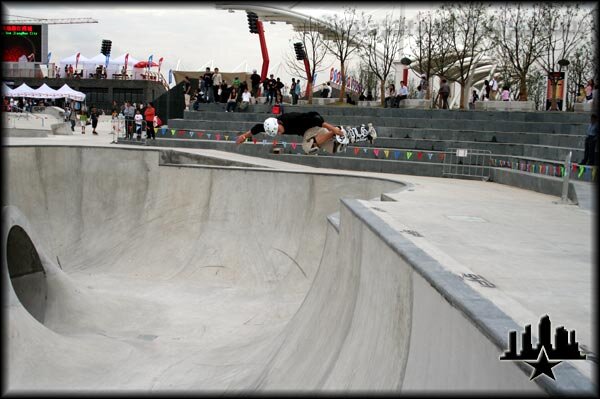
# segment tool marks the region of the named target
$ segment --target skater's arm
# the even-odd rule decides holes
[[[331,133],[332,131],[335,135],[339,135],[342,136],[343,134],[339,128],[328,123],[324,122],[323,121],[322,127],[328,129]]]
[[[240,144],[244,142],[249,138],[250,138],[254,135],[264,131],[264,125],[262,124],[257,124],[254,126],[249,130],[237,137],[236,142],[236,144]]]

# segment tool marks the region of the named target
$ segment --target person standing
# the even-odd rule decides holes
[[[447,109],[449,108],[448,99],[450,95],[450,87],[447,82],[447,81],[444,77],[441,81],[441,84],[439,90],[439,94],[442,105],[442,109]]]
[[[82,130],[82,134],[85,134],[86,127],[87,123],[88,117],[87,109],[83,106],[82,106],[79,117],[81,125]]]
[[[222,83],[222,76],[219,71],[219,67],[214,69],[214,74],[212,75],[213,93],[213,97],[215,100],[216,103],[218,101],[216,100],[219,96],[218,91]]]
[[[296,88],[297,82],[296,84],[295,78],[292,78],[292,82],[290,86],[290,92],[289,92],[292,98],[292,105],[296,105],[297,103],[298,98],[296,92]]]
[[[251,96],[255,98],[257,98],[259,93],[258,94],[260,83],[260,79],[261,81],[260,75],[258,75],[256,69],[255,70],[254,68],[253,73],[250,77],[252,89],[251,92]]]
[[[418,98],[420,99],[424,99],[428,89],[428,80],[426,74],[421,74],[421,79],[419,84],[417,88],[418,92]]]
[[[296,105],[298,102],[298,100],[301,94],[301,83],[299,78],[296,83],[295,89],[296,101]]]
[[[92,133],[95,135],[98,135],[96,129],[98,122],[98,117],[99,117],[97,108],[94,106],[92,106],[90,113],[92,127],[93,129]]]
[[[138,109],[136,112],[134,119],[135,125],[135,130],[137,141],[140,141],[141,139],[142,128],[143,122],[143,116],[141,115],[141,111]],[[132,135],[128,137],[129,141],[133,139],[133,135]]]
[[[494,101],[497,100],[498,89],[499,89],[498,83],[496,79],[492,76],[492,77],[489,83],[490,89],[490,100]]]
[[[474,108],[475,110],[475,104],[479,99],[479,95],[478,95],[476,90],[473,90],[472,94],[469,100],[469,109],[473,110]]]
[[[214,101],[214,94],[213,85],[212,74],[210,70],[210,67],[207,67],[205,72],[202,77],[204,81],[204,85],[206,98],[206,103],[210,103]]]
[[[155,109],[152,102],[149,102],[144,112],[145,119],[146,123],[146,136],[147,140],[150,139],[155,140],[154,122],[155,114]]]
[[[595,113],[591,115],[590,122],[587,129],[587,133],[585,141],[584,157],[579,164],[583,165],[596,165],[596,157],[598,138],[598,129],[597,116]]]
[[[125,118],[126,130],[126,135],[130,137],[133,137],[134,124],[135,108],[131,103],[127,101],[124,107],[123,114]]]
[[[594,81],[593,79],[590,79],[587,84],[585,88],[586,102],[592,102],[593,100],[593,93],[595,88]]]
[[[273,74],[271,74],[267,82],[268,91],[266,99],[265,104],[269,103],[269,105],[272,105],[273,100],[276,94],[276,87],[277,83],[275,79]]]

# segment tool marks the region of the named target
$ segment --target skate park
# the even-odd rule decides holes
[[[107,118],[100,122],[99,136],[49,133],[44,137],[4,137],[5,202],[3,208],[4,275],[8,329],[7,383],[12,391],[112,392],[311,393],[438,393],[487,392],[548,394],[586,394],[597,392],[594,376],[596,364],[592,304],[596,199],[590,171],[573,168],[564,200],[563,177],[537,172],[529,164],[561,166],[569,150],[579,160],[589,113],[560,113],[366,109],[314,106],[328,121],[372,121],[380,133],[377,142],[347,149],[347,154],[304,156],[289,143],[258,140],[235,146],[233,137],[264,118],[265,108],[257,105],[247,113],[224,114],[217,106],[183,113],[185,118],[170,120],[152,144],[143,145],[112,136]],[[547,313],[554,325],[576,331],[580,349],[588,360],[564,361],[552,369],[556,381],[544,375],[530,381],[531,365],[498,359],[508,348],[509,331],[520,333],[528,323],[537,337],[537,322]],[[445,176],[443,154],[456,147],[489,150],[491,155],[467,178]],[[27,272],[15,261],[25,249],[32,259]]]

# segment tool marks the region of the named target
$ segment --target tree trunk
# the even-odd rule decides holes
[[[307,94],[308,104],[312,104],[313,95],[313,91],[312,82],[309,81],[307,84]]]
[[[384,107],[385,107],[385,80],[380,80],[381,86],[381,92],[380,90],[381,96],[381,106]]]
[[[461,90],[460,88],[461,93],[460,98],[460,109],[465,109],[465,96],[467,89],[466,84],[461,84]]]
[[[344,101],[346,84],[345,68],[344,63],[341,63],[340,65],[341,83],[341,87],[339,101],[342,102]]]
[[[519,97],[519,101],[527,101],[528,99],[528,92],[527,88],[526,75],[522,74],[520,77]]]

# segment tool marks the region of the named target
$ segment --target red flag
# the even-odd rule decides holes
[[[80,53],[77,53],[76,58],[76,62],[75,69],[77,69],[78,63],[78,61],[80,57]]]
[[[162,56],[159,60],[158,70],[159,74],[160,72],[161,65],[163,61],[163,57]]]
[[[128,62],[128,58],[129,54],[128,52],[125,56],[124,65],[125,71],[127,71]]]

